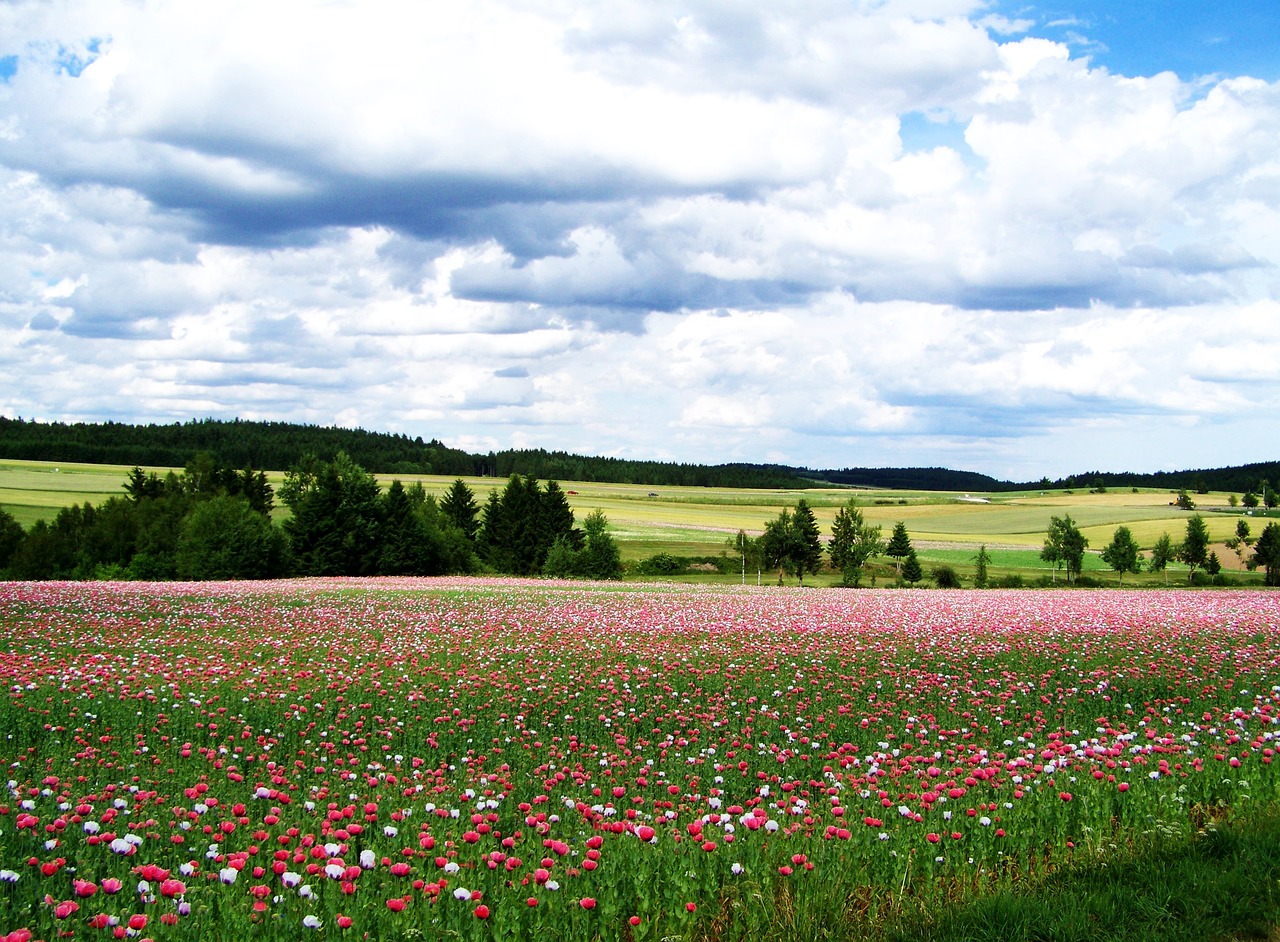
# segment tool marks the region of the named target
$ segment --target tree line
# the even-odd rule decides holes
[[[1101,557],[1118,575],[1122,585],[1125,573],[1139,574],[1145,564],[1149,571],[1164,573],[1167,585],[1167,568],[1170,562],[1180,562],[1188,567],[1188,582],[1194,582],[1198,570],[1213,578],[1221,574],[1222,564],[1215,550],[1209,550],[1211,540],[1206,522],[1200,514],[1193,514],[1187,521],[1183,539],[1175,543],[1169,533],[1162,533],[1153,545],[1149,558],[1144,558],[1129,528],[1123,525],[1117,528],[1110,543],[1101,550]],[[1248,521],[1242,518],[1237,521],[1235,535],[1226,541],[1226,546],[1236,552],[1249,569],[1263,568],[1265,572],[1265,585],[1280,586],[1280,524],[1269,522],[1256,540],[1252,536]],[[1072,555],[1068,570],[1079,574],[1079,565],[1075,561],[1075,545],[1083,540],[1080,554],[1089,541],[1081,537],[1069,515],[1062,521],[1053,517],[1061,532],[1071,532]],[[1054,552],[1051,546],[1054,531],[1052,527],[1041,556],[1049,560]]]
[[[277,495],[262,472],[220,465],[207,453],[198,454],[182,470],[161,476],[134,467],[123,486],[124,493],[94,506],[90,502],[61,509],[52,522],[38,521],[26,532],[8,513],[0,509],[0,576],[23,580],[82,579],[184,580],[261,579],[296,576],[446,575],[484,572],[610,579],[621,576],[621,558],[602,511],[590,513],[579,528],[564,493],[556,483],[512,474],[502,491],[493,490],[483,510],[460,477],[439,501],[416,482],[406,487],[398,478],[384,491],[373,475],[342,451],[329,461],[308,455],[289,470]],[[276,498],[291,511],[280,525],[272,521]]]
[[[805,575],[818,573],[825,564],[820,528],[808,503],[801,499],[794,508],[784,508],[777,517],[766,522],[762,534],[753,538],[741,529],[730,543],[741,562],[743,582],[749,569],[756,572],[758,582],[764,570],[777,570],[778,585],[786,575],[796,576],[802,586]],[[850,499],[835,515],[825,553],[830,568],[840,574],[842,586],[859,586],[870,561],[878,555],[892,558],[898,583],[915,586],[925,576],[903,521],[896,524],[888,540],[883,539],[881,526],[868,525],[855,499]],[[1150,572],[1165,572],[1172,561],[1188,566],[1188,582],[1195,582],[1198,570],[1214,578],[1223,567],[1215,551],[1210,550],[1209,530],[1201,514],[1189,517],[1183,539],[1175,543],[1167,532],[1157,539],[1146,559],[1127,525],[1118,527],[1099,555],[1118,575],[1122,586],[1124,575],[1140,573],[1144,564]],[[1089,542],[1069,514],[1052,517],[1039,556],[1051,566],[1050,582],[1055,585],[1060,571],[1068,585],[1080,579]],[[1264,568],[1267,586],[1280,586],[1280,523],[1269,522],[1255,541],[1247,520],[1239,519],[1234,537],[1225,542],[1250,569]],[[974,587],[988,588],[991,557],[984,544],[974,557]],[[960,587],[960,578],[950,566],[933,566],[930,575],[940,588]]]
[[[331,460],[343,452],[362,467],[381,474],[471,476],[505,479],[514,474],[542,479],[670,486],[746,487],[771,489],[814,486],[795,469],[775,465],[727,464],[716,466],[584,456],[539,449],[511,450],[473,454],[449,447],[438,441],[363,430],[274,422],[206,419],[180,423],[140,425],[121,423],[47,423],[0,417],[0,458],[180,468],[192,454],[204,451],[226,466],[283,469],[293,467],[311,455]]]
[[[47,423],[0,416],[0,458],[180,468],[193,453],[207,452],[225,466],[286,469],[312,454],[331,460],[341,451],[365,468],[381,474],[471,476],[505,479],[514,474],[542,479],[663,486],[741,487],[778,489],[829,485],[903,489],[995,492],[1036,488],[1151,487],[1172,490],[1239,492],[1275,507],[1280,479],[1280,462],[1257,463],[1235,467],[1146,474],[1087,472],[1051,481],[1048,477],[1035,482],[1002,481],[983,474],[939,468],[852,468],[817,470],[770,464],[737,463],[710,465],[586,456],[540,449],[515,449],[472,454],[422,437],[282,422],[205,419],[166,424],[90,423]]]
[[[749,569],[756,572],[758,582],[764,570],[777,571],[777,581],[781,586],[785,575],[796,576],[802,586],[806,574],[813,575],[824,569],[824,553],[820,528],[807,501],[800,499],[794,509],[784,507],[777,517],[767,521],[761,534],[753,538],[741,529],[731,541],[734,553],[740,557],[744,583]],[[869,564],[874,557],[887,556],[894,561],[897,580],[912,586],[924,579],[924,572],[903,522],[897,522],[888,541],[883,539],[881,526],[868,524],[855,499],[851,499],[837,510],[825,552],[827,562],[841,577],[841,585],[859,587]]]

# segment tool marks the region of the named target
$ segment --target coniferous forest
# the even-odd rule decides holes
[[[340,452],[375,474],[507,477],[514,474],[547,480],[675,486],[790,488],[834,485],[900,489],[998,492],[1034,488],[1152,487],[1171,490],[1257,492],[1262,482],[1280,482],[1280,460],[1212,469],[1144,473],[1088,471],[1051,479],[1024,482],[1002,481],[984,474],[936,467],[920,468],[850,467],[820,470],[772,464],[733,463],[710,465],[586,456],[541,449],[507,450],[473,454],[430,440],[405,435],[281,422],[204,419],[171,424],[85,423],[49,423],[0,416],[0,458],[183,468],[193,455],[205,451],[223,465],[239,468],[287,469],[311,455],[331,460]]]

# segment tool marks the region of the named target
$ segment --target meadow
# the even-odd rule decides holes
[[[1140,545],[1148,549],[1163,532],[1176,542],[1183,537],[1188,513],[1173,506],[1174,494],[1154,489],[1114,490],[1104,493],[1056,490],[982,494],[823,488],[790,491],[560,482],[579,521],[594,509],[603,510],[625,562],[634,562],[662,552],[681,557],[712,557],[731,552],[729,542],[740,529],[757,536],[767,521],[802,498],[809,502],[825,537],[837,509],[853,496],[870,524],[882,526],[886,538],[897,521],[905,522],[926,571],[934,564],[947,564],[970,576],[978,547],[985,544],[993,555],[991,578],[1016,575],[1030,583],[1050,576],[1050,568],[1038,556],[1051,516],[1072,515],[1091,546],[1085,560],[1085,574],[1104,580],[1116,579],[1097,554],[1121,524],[1129,527]],[[27,528],[38,519],[50,520],[60,507],[88,500],[96,505],[121,494],[128,468],[121,466],[58,464],[0,460],[0,506]],[[1261,583],[1261,574],[1244,572],[1242,561],[1222,543],[1233,534],[1244,511],[1230,508],[1226,493],[1193,495],[1206,520],[1222,567],[1243,583]],[[1159,585],[1185,579],[1186,569],[1174,564],[1166,575],[1127,576],[1124,583]],[[453,477],[403,476],[404,482],[419,481],[428,492],[442,497]],[[466,478],[479,503],[506,482],[492,478]],[[742,581],[730,575],[703,574],[683,578],[714,582]],[[1246,518],[1256,536],[1266,523],[1261,510]],[[883,559],[870,575],[891,579],[891,562]],[[818,575],[817,584],[834,584],[839,578],[831,572]],[[283,480],[282,472],[267,474],[276,488]],[[277,507],[277,520],[288,512]]]
[[[406,938],[624,940],[918,937],[957,909],[1039,891],[1072,874],[1122,871],[1147,853],[1223,846],[1233,821],[1248,822],[1276,807],[1275,737],[1280,730],[1280,597],[1276,593],[862,591],[583,584],[480,579],[381,580],[216,584],[7,583],[0,588],[6,794],[0,797],[0,938]]]

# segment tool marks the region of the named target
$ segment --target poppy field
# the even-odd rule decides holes
[[[1136,842],[1201,830],[1239,811],[1276,804],[1280,685],[1280,597],[1274,593],[856,591],[566,584],[463,579],[200,584],[0,584],[0,759],[0,939],[414,938],[607,940],[845,938],[882,918],[1124,853]]]

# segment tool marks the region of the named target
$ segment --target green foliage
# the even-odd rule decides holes
[[[566,537],[561,536],[557,538],[548,551],[543,567],[542,574],[550,578],[571,578],[577,575],[578,565],[578,553]]]
[[[439,506],[441,511],[451,524],[466,536],[468,540],[474,542],[477,538],[480,527],[480,514],[473,493],[461,478],[454,481],[441,500]]]
[[[904,522],[898,521],[895,525],[889,541],[885,548],[884,553],[895,560],[896,569],[901,577],[902,571],[902,562],[913,550],[909,535]]]
[[[684,571],[685,565],[684,561],[668,553],[658,553],[638,562],[635,567],[635,571],[641,575],[654,576],[672,576]]]
[[[1051,940],[1086,939],[1102,942],[1184,942],[1195,940],[1269,940],[1280,922],[1280,898],[1274,890],[1280,878],[1280,818],[1271,806],[1195,832],[1172,834],[1159,831],[1108,853],[1104,861],[1084,860],[1041,881],[1025,881],[990,892],[963,897],[926,915],[911,914],[892,921],[876,937],[885,942],[979,942],[983,940]]]
[[[3,571],[20,544],[25,534],[22,528],[10,513],[0,508],[0,571]]]
[[[500,496],[491,491],[477,541],[483,558],[496,571],[522,575],[535,575],[541,572],[549,551],[558,538],[564,538],[576,553],[583,546],[581,533],[574,528],[574,517],[563,492],[555,482],[549,482],[544,490],[535,478],[512,474]]]
[[[1122,525],[1116,529],[1111,542],[1101,551],[1102,558],[1118,574],[1122,585],[1125,572],[1137,574],[1141,569],[1139,547],[1128,527]]]
[[[177,573],[181,579],[202,580],[264,579],[277,577],[283,573],[286,548],[284,535],[265,516],[254,510],[246,498],[218,495],[199,503],[185,519],[177,549]]]
[[[975,569],[974,584],[976,588],[986,588],[988,584],[988,568],[991,558],[988,552],[985,543],[980,548],[979,553],[974,557],[975,565]]]
[[[1259,566],[1266,567],[1265,581],[1267,586],[1280,586],[1280,524],[1272,523],[1267,524],[1254,545],[1254,552],[1251,560],[1255,568]]]
[[[1194,510],[1196,505],[1194,501],[1188,494],[1186,490],[1180,490],[1175,501],[1175,505],[1181,509],[1186,510]]]
[[[378,568],[380,509],[379,487],[375,478],[343,452],[331,461],[322,461],[311,456],[287,473],[285,482],[280,489],[280,497],[293,512],[285,527],[299,574],[313,576],[355,576],[375,573]]]
[[[759,539],[752,538],[744,530],[740,529],[729,542],[739,562],[739,570],[742,583],[745,584],[748,570],[753,570],[759,575],[762,562],[761,544]]]
[[[1079,575],[1083,568],[1084,552],[1088,545],[1088,541],[1079,530],[1071,516],[1067,514],[1062,517],[1053,516],[1041,553],[1041,558],[1052,564],[1054,582],[1058,567],[1064,568],[1069,582]]]
[[[616,543],[607,531],[607,520],[601,510],[595,509],[584,520],[585,546],[578,553],[577,573],[590,579],[609,580],[620,578],[622,572],[621,555]]]
[[[828,549],[832,567],[842,573],[842,584],[856,586],[860,584],[863,567],[872,557],[884,553],[886,546],[881,537],[881,526],[867,526],[862,512],[857,506],[856,500],[851,498],[846,505],[838,510],[833,521],[831,540]]]
[[[959,589],[962,584],[959,576],[955,569],[948,565],[939,565],[931,568],[930,575],[937,587],[941,589]]]
[[[437,575],[445,571],[438,542],[438,528],[428,524],[425,511],[426,501],[419,484],[416,493],[406,489],[397,478],[381,496],[378,517],[377,548],[375,571],[387,575]]]
[[[1172,542],[1170,535],[1166,532],[1161,535],[1153,546],[1149,567],[1152,572],[1159,572],[1166,573],[1165,581],[1167,585],[1167,568],[1169,563],[1175,560],[1176,548]]]
[[[1190,567],[1189,580],[1193,577],[1197,567],[1204,566],[1207,561],[1209,538],[1207,524],[1199,513],[1188,519],[1184,538],[1177,550],[1176,559]]]
[[[760,546],[765,565],[778,568],[778,584],[782,585],[784,572],[793,571],[792,557],[793,528],[791,511],[784,507],[777,517],[767,522],[760,538]]]
[[[806,500],[800,500],[794,512],[784,508],[774,520],[767,522],[759,543],[764,565],[778,567],[778,585],[782,584],[784,573],[796,573],[802,586],[805,572],[816,572],[820,566],[822,553],[818,526]]]
[[[793,535],[792,550],[792,563],[802,585],[805,572],[815,573],[820,570],[822,563],[822,552],[819,527],[807,500],[800,499],[792,516]]]
[[[910,549],[907,554],[901,568],[901,577],[908,584],[913,586],[923,579],[924,573],[921,565],[914,549]]]

